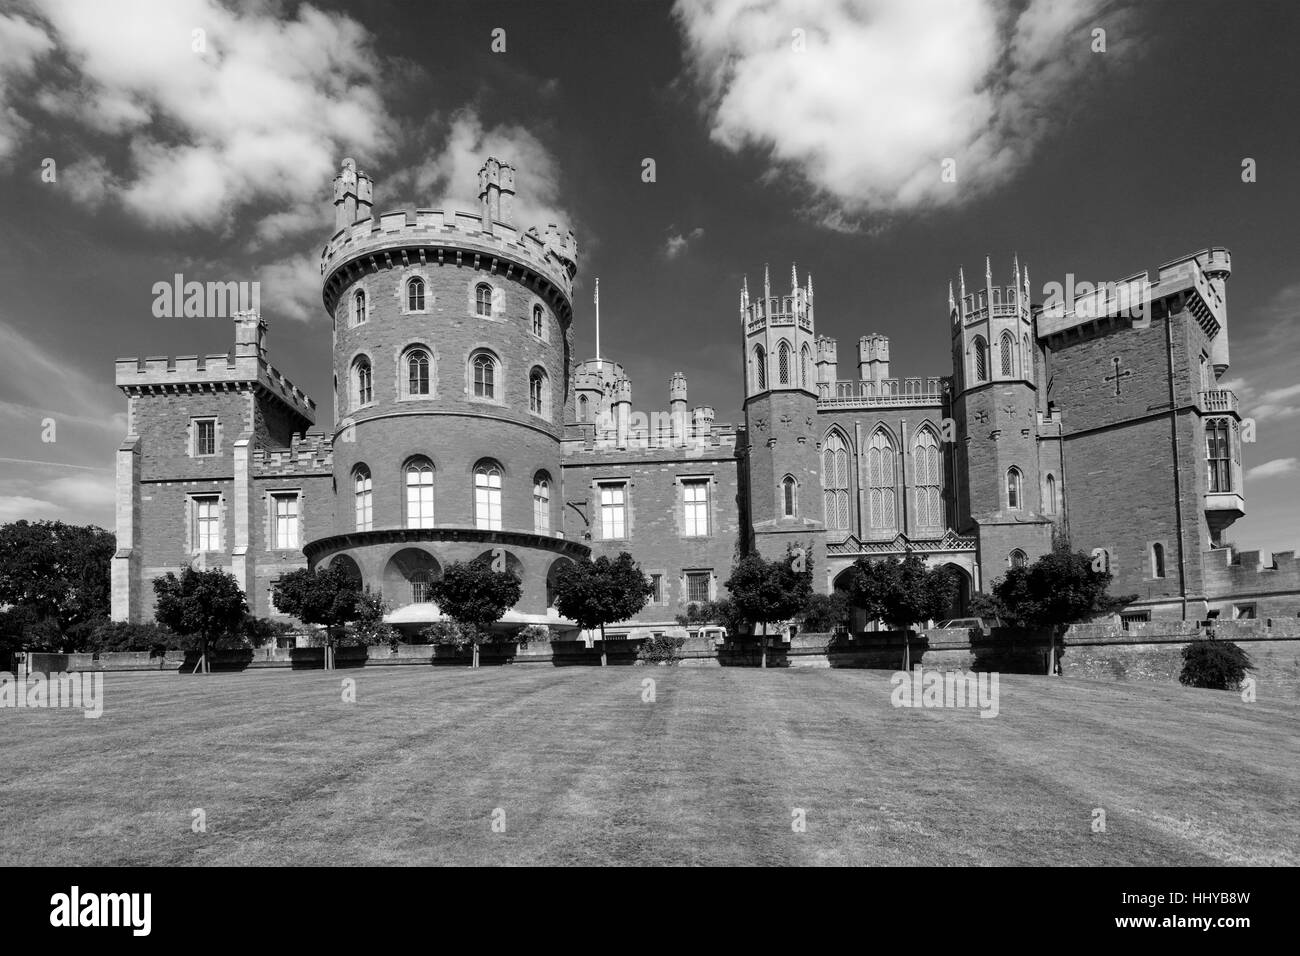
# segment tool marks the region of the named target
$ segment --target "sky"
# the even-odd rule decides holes
[[[1213,244],[1230,248],[1235,269],[1228,285],[1231,367],[1223,378],[1256,423],[1256,443],[1245,446],[1247,514],[1225,536],[1241,549],[1290,550],[1300,544],[1300,187],[1300,5],[1283,0],[1116,2],[1112,0],[587,0],[371,0],[355,4],[191,0],[8,0],[0,10],[0,422],[0,520],[51,518],[113,526],[113,455],[125,434],[125,400],[112,383],[114,357],[225,353],[234,339],[229,319],[155,318],[152,287],[177,273],[198,281],[260,281],[272,362],[330,413],[330,323],[320,303],[318,256],[332,229],[331,178],[348,155],[375,179],[375,209],[475,208],[476,169],[489,153],[516,164],[520,225],[559,223],[577,233],[576,359],[594,355],[593,278],[601,277],[601,346],[632,378],[634,408],[661,409],[673,371],[687,375],[692,404],[713,404],[719,423],[740,419],[739,285],[761,286],[765,263],[783,293],[793,264],[815,278],[817,332],[839,339],[841,377],[853,374],[857,338],[876,331],[891,337],[892,375],[949,375],[946,292],[959,267],[978,282],[989,255],[996,282],[1009,283],[1016,255],[1039,295],[1048,281],[1119,279]]]

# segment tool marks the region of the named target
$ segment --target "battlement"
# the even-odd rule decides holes
[[[764,284],[762,297],[751,299],[746,276],[743,281],[740,302],[741,321],[747,333],[758,331],[767,326],[797,326],[811,333],[813,329],[814,296],[811,273],[804,287],[799,287],[796,268],[792,265],[790,293],[783,295],[773,295],[769,270],[765,267]]]
[[[315,423],[315,402],[260,355],[217,354],[205,356],[153,356],[142,358],[118,358],[115,363],[115,384],[129,395],[151,394],[172,389],[203,387],[227,388],[241,386],[255,387],[272,396],[303,418],[308,425]]]
[[[253,477],[272,477],[330,473],[333,465],[332,437],[319,433],[299,433],[292,436],[290,448],[286,450],[268,450],[258,447],[251,455]]]
[[[957,293],[949,282],[948,305],[954,326],[981,321],[991,318],[1019,318],[1027,322],[1031,320],[1031,300],[1028,267],[1022,271],[1017,256],[1013,264],[1012,284],[1006,286],[994,285],[992,277],[991,260],[986,256],[985,284],[971,292],[967,292],[964,269],[959,269]]]
[[[1300,590],[1300,562],[1293,551],[1275,551],[1269,564],[1262,563],[1259,550],[1238,551],[1228,547],[1202,553],[1207,598],[1214,600],[1229,597],[1267,597],[1288,591],[1293,595]],[[1296,603],[1296,610],[1300,610],[1300,603]],[[1294,616],[1294,610],[1287,616]]]
[[[1214,340],[1227,325],[1225,283],[1231,272],[1231,254],[1225,247],[1209,247],[1198,252],[1173,259],[1158,268],[1155,281],[1145,269],[1117,282],[1067,284],[1061,305],[1046,304],[1037,317],[1039,338],[1044,338],[1095,322],[1117,318],[1130,319],[1146,316],[1154,303],[1173,298],[1192,315],[1210,339]],[[1226,336],[1221,344],[1216,346],[1215,367],[1220,372],[1227,367]]]
[[[837,362],[837,341],[833,338],[825,335],[816,337],[815,343],[818,360],[821,361]]]
[[[556,224],[548,224],[544,232],[533,227],[521,232],[513,222],[515,171],[509,164],[490,156],[479,172],[479,212],[424,209],[390,211],[376,216],[370,213],[370,204],[357,198],[363,184],[368,192],[370,181],[346,159],[335,185],[336,203],[341,211],[336,219],[336,231],[322,249],[320,268],[327,307],[332,311],[338,284],[330,281],[344,266],[355,263],[392,266],[434,260],[506,268],[522,267],[549,281],[566,299],[571,299],[577,267],[577,242],[572,230],[561,231]],[[353,207],[358,217],[355,221],[347,217]]]
[[[619,363],[604,359],[589,359],[578,364],[573,374],[574,388],[604,391],[618,381],[627,377],[624,369]]]
[[[817,408],[860,408],[890,406],[942,406],[948,390],[948,378],[932,376],[882,379],[878,380],[850,380],[818,384]]]

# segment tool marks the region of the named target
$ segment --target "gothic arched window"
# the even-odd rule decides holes
[[[545,535],[550,533],[550,491],[551,483],[549,475],[545,471],[536,473],[534,478],[533,499],[535,533]]]
[[[1026,553],[1020,549],[1013,549],[1008,556],[1008,566],[1012,568],[1023,568],[1027,566],[1028,560]]]
[[[357,531],[369,531],[372,527],[373,517],[372,480],[369,468],[364,464],[358,464],[353,471],[355,518],[355,526]]]
[[[546,397],[546,374],[541,368],[534,368],[530,373],[529,381],[530,411],[541,416],[546,416],[548,411]]]
[[[797,483],[793,476],[787,475],[782,480],[781,486],[782,508],[783,517],[791,518],[797,516]]]
[[[809,388],[811,357],[811,352],[806,344],[801,348],[800,359],[800,386],[804,388]]]
[[[407,395],[412,396],[430,394],[430,364],[429,355],[425,350],[417,348],[408,352],[406,356],[406,377]]]
[[[371,363],[367,357],[363,356],[354,361],[353,372],[353,395],[356,408],[369,404],[373,401],[373,380]]]
[[[791,350],[788,343],[783,340],[779,343],[778,350],[778,366],[779,384],[784,385],[790,385],[791,363]]]
[[[359,290],[355,294],[353,300],[353,325],[359,325],[367,322],[367,307],[365,291]]]
[[[1022,506],[1022,474],[1018,468],[1012,467],[1007,472],[1006,478],[1007,488],[1007,505],[1010,510],[1019,510]]]
[[[876,532],[897,529],[895,450],[892,441],[883,429],[877,429],[869,441],[867,451],[868,499],[868,518],[870,528]]]
[[[1050,474],[1046,478],[1046,482],[1044,506],[1044,512],[1048,514],[1055,514],[1057,510],[1057,483],[1055,477]]]
[[[756,390],[765,390],[767,387],[766,364],[766,353],[763,347],[760,345],[755,347],[753,354],[754,370],[754,380]]]
[[[490,317],[493,313],[492,305],[493,293],[492,287],[486,283],[479,283],[475,289],[475,308],[477,316]]]
[[[932,430],[927,426],[920,429],[916,434],[913,451],[916,493],[916,520],[919,527],[941,527],[943,520],[941,502],[941,469],[939,444]]]
[[[410,312],[423,312],[425,308],[425,281],[419,277],[412,277],[407,284],[407,307]]]
[[[849,530],[851,522],[849,457],[847,443],[838,431],[832,431],[823,444],[823,469],[822,478],[824,491],[825,521],[828,530]]]
[[[495,356],[484,349],[473,354],[471,361],[473,392],[474,397],[494,400],[498,398],[496,389],[497,363]]]
[[[1009,332],[1004,332],[1000,341],[1001,375],[1004,377],[1010,377],[1014,376],[1014,340],[1012,336]]]
[[[988,365],[987,346],[982,336],[976,336],[972,345],[974,362],[975,382],[986,382],[988,378]]]

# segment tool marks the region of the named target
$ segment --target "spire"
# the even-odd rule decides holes
[[[764,297],[765,301],[771,298],[770,279],[770,270],[768,264],[765,263],[764,274]]]
[[[1018,260],[1018,253],[1013,255],[1014,269],[1014,281],[1017,291],[1019,291],[1021,284],[1021,275],[1020,266]]]
[[[963,302],[967,296],[964,278],[964,267],[959,267],[960,298]]]
[[[748,308],[749,304],[749,295],[747,283],[747,275],[743,277],[742,284],[742,288],[740,296],[740,304],[742,312]]]
[[[600,349],[600,332],[599,291],[599,278],[595,277],[595,284],[594,298],[595,308],[595,328],[596,350],[596,358],[598,362],[601,358]]]
[[[807,275],[806,296],[810,301],[813,297],[813,279],[812,274],[810,271]]]
[[[992,283],[991,265],[991,261],[990,257],[986,256],[986,285],[991,287]]]
[[[950,312],[956,309],[956,305],[954,295],[953,285],[950,280],[948,291],[948,303]]]
[[[1023,271],[1024,296],[1027,304],[1031,304],[1032,300],[1031,291],[1031,287],[1027,263]]]
[[[798,293],[798,285],[796,265],[792,261],[791,272],[791,294],[794,295]]]

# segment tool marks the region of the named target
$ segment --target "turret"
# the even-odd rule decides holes
[[[349,157],[342,161],[340,173],[334,181],[335,231],[343,229],[360,220],[371,218],[373,201],[373,182],[366,173],[358,171],[354,160]]]
[[[513,227],[513,201],[515,194],[515,171],[514,167],[493,157],[489,157],[479,171],[479,201],[484,232],[493,232],[493,223],[498,221],[505,225]]]
[[[235,312],[233,317],[235,325],[235,357],[255,357],[264,361],[266,357],[266,346],[265,339],[267,324],[256,310]]]
[[[1226,280],[1231,276],[1231,254],[1225,247],[1212,247],[1201,254],[1198,260],[1212,287],[1218,292],[1223,305],[1219,321],[1220,328],[1211,345],[1211,362],[1216,378],[1224,374],[1229,366],[1229,348],[1227,324],[1226,293]]]
[[[838,379],[837,358],[837,345],[836,340],[828,336],[819,336],[816,341],[817,382],[823,384],[833,386]]]
[[[614,383],[613,396],[613,409],[618,447],[624,448],[628,445],[631,408],[631,383],[629,379],[623,378]]]
[[[670,411],[672,440],[674,444],[680,444],[685,436],[685,428],[687,413],[687,380],[681,372],[675,372],[670,381]]]
[[[716,412],[712,406],[702,405],[692,409],[691,414],[692,430],[694,435],[705,435],[710,433]]]
[[[859,345],[859,372],[861,381],[877,382],[889,378],[889,342],[887,337],[877,332],[870,335],[861,337]]]

